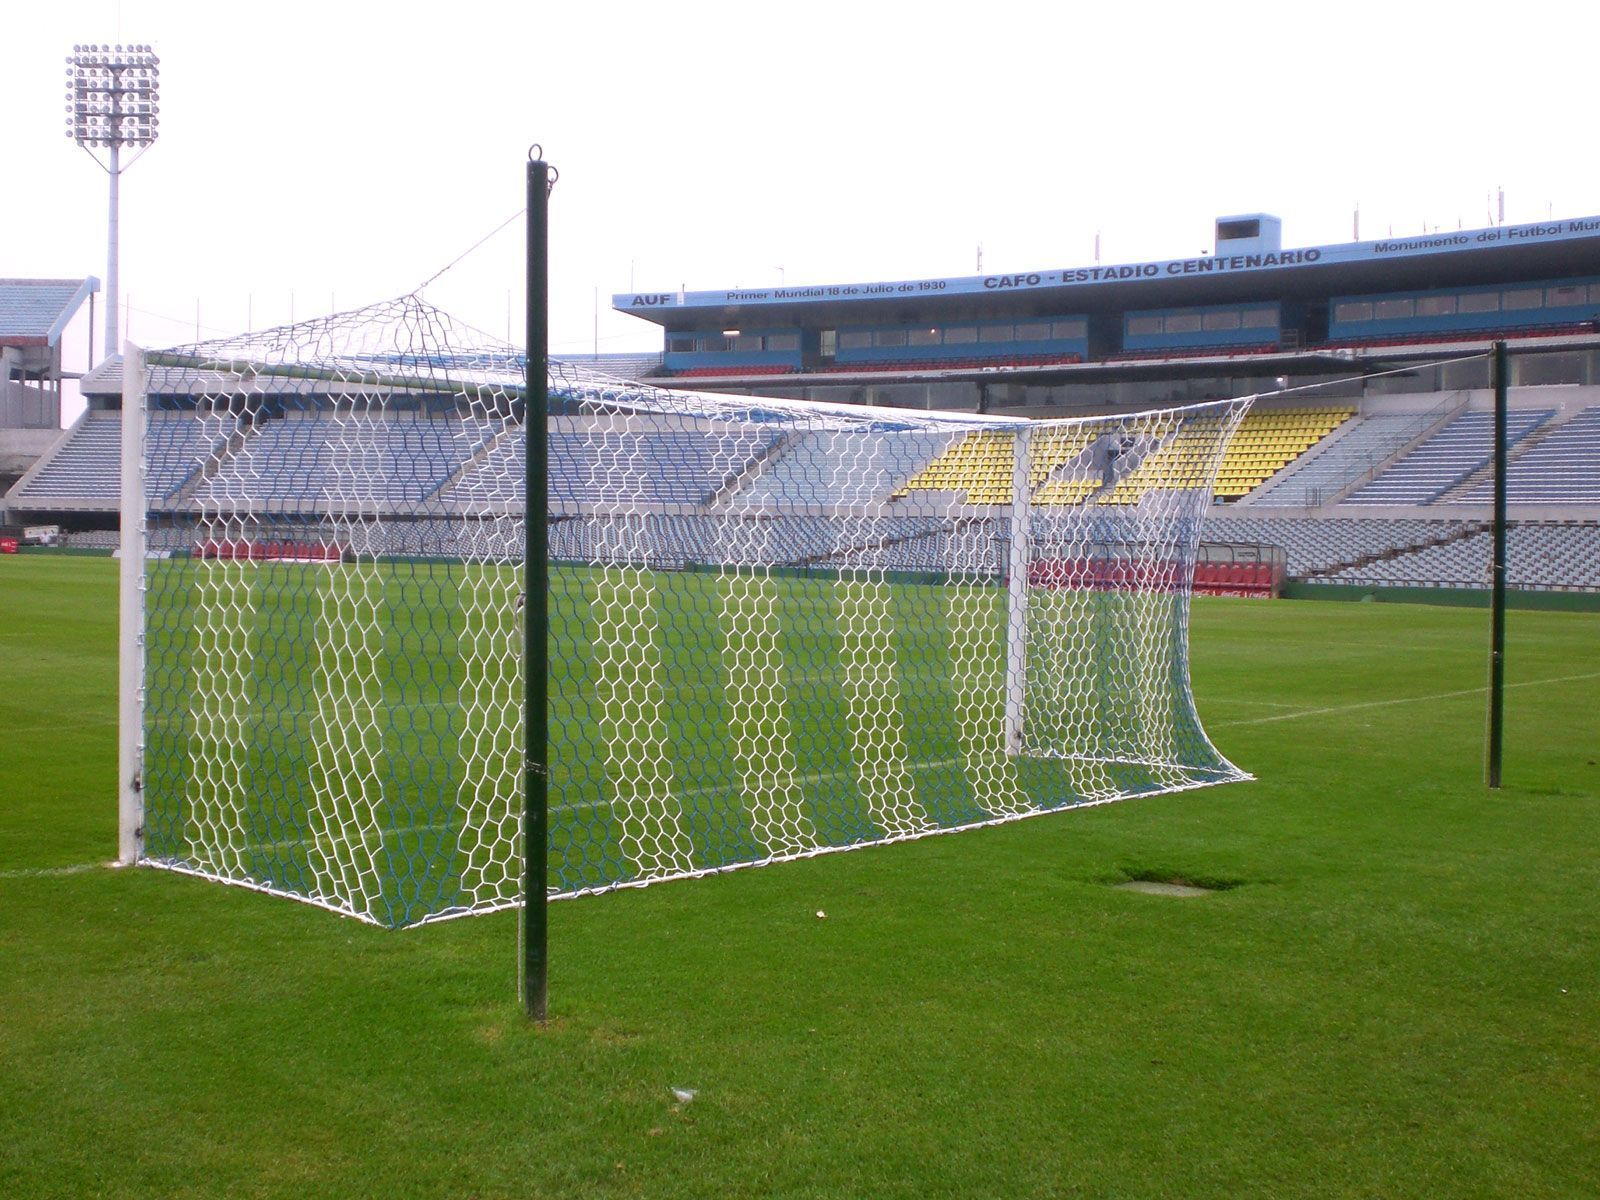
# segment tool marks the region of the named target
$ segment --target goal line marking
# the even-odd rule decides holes
[[[1245,719],[1213,722],[1216,728],[1257,725],[1376,708],[1487,694],[1489,688],[1484,686],[1409,697],[1404,697],[1323,707]],[[1589,672],[1579,674],[1507,683],[1505,688],[1523,688],[1600,678],[1600,672]]]
[[[35,868],[25,868],[0,870],[0,879],[38,878],[75,875],[98,869],[106,864],[94,862],[57,867]]]

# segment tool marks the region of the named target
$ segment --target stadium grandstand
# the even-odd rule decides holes
[[[99,280],[89,277],[81,279],[0,279],[0,514],[4,514],[4,494],[39,457],[49,451],[60,438],[63,381],[73,377],[63,369],[62,339],[87,300],[90,304],[92,325],[92,299],[99,287]]]
[[[1200,571],[1202,589],[1269,593],[1284,579],[1313,586],[1483,588],[1488,584],[1493,401],[1486,350],[1499,338],[1511,345],[1509,583],[1518,589],[1600,591],[1600,217],[1285,250],[1278,219],[1259,214],[1219,219],[1213,256],[989,276],[712,292],[618,294],[614,306],[661,326],[660,353],[585,356],[572,363],[620,379],[711,392],[1024,417],[1105,416],[1249,394],[1261,397],[1236,434],[1219,473]],[[237,478],[267,479],[274,511],[304,520],[326,507],[325,464],[364,455],[395,503],[424,501],[445,510],[477,498],[485,480],[521,472],[520,438],[476,436],[453,408],[392,412],[355,447],[330,444],[330,428],[290,409],[248,412],[231,428],[166,418],[153,422],[148,450],[151,484],[173,508],[228,492]],[[771,531],[796,564],[826,555],[795,482],[817,478],[819,450],[806,435],[773,435],[737,463],[710,463],[693,431],[640,428],[637,441],[651,457],[662,541],[693,561],[705,518],[740,492],[778,514]],[[81,381],[88,409],[10,489],[9,507],[27,520],[59,522],[79,545],[112,545],[119,485],[120,364],[113,358]],[[910,495],[941,491],[997,513],[1011,499],[1011,460],[992,431],[906,440],[873,468],[872,495],[885,514]],[[1084,448],[1064,438],[1035,445],[1030,476],[1039,503],[1138,503],[1138,470],[1103,495],[1051,475]],[[552,551],[581,557],[582,522],[564,524],[559,511],[566,483],[590,477],[582,430],[557,417],[551,437]],[[947,530],[909,520],[892,536],[894,560],[909,569],[933,560]],[[440,447],[456,447],[473,442],[469,465]],[[1161,452],[1181,467],[1182,445]]]

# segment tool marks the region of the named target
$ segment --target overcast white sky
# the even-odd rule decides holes
[[[75,42],[150,42],[161,57],[161,141],[124,175],[122,293],[132,310],[124,334],[154,347],[195,339],[218,336],[408,292],[521,208],[527,144],[540,141],[562,176],[552,198],[552,350],[582,352],[600,350],[659,349],[657,328],[608,309],[613,292],[914,278],[974,273],[980,243],[985,273],[1092,264],[1097,230],[1106,263],[1209,252],[1215,215],[1254,210],[1282,216],[1286,246],[1348,241],[1357,202],[1365,237],[1487,224],[1489,193],[1504,185],[1508,221],[1600,213],[1592,55],[1600,19],[1594,0],[1516,8],[1465,3],[1079,3],[813,1],[805,4],[300,0],[239,4],[182,0],[7,0],[0,105],[5,121],[0,276],[105,278],[106,177],[65,134],[65,57]],[[493,334],[522,328],[523,231],[518,220],[428,290],[428,299]],[[81,331],[67,367],[82,370]]]

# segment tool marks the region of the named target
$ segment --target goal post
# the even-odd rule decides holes
[[[122,368],[122,419],[120,441],[119,608],[118,865],[132,865],[141,857],[143,817],[141,767],[143,738],[141,693],[143,686],[143,585],[145,565],[144,389],[144,354],[130,342],[124,348]]]
[[[522,901],[519,931],[519,994],[527,1014],[541,1023],[548,1012],[548,958],[549,700],[548,623],[549,559],[538,535],[548,524],[548,197],[555,178],[539,147],[532,148],[527,169],[527,230],[524,452],[524,627],[523,672],[525,681],[522,840]]]
[[[1026,670],[1027,597],[1030,538],[1029,531],[1030,482],[1029,431],[1020,427],[1013,434],[1010,522],[1010,550],[1007,566],[1007,617],[1005,695],[1005,744],[1008,754],[1021,752]]]

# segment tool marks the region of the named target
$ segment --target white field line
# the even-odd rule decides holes
[[[1232,705],[1290,710],[1298,710],[1304,707],[1297,704],[1242,697],[1211,697],[1206,701],[1207,707],[1215,705]]]
[[[409,834],[441,831],[453,827],[448,824],[406,826],[366,833],[360,838],[363,844],[386,841]],[[273,850],[303,846],[313,839],[308,838],[245,842],[241,848],[248,851]],[[551,815],[613,807],[613,801],[603,800],[576,803],[568,805],[554,804],[550,807]],[[847,768],[793,775],[793,781],[802,784],[819,782],[852,774]],[[67,874],[92,869],[97,863],[74,867],[8,873],[0,872],[0,878],[37,874]],[[913,771],[938,769],[960,764],[961,759],[952,758],[911,763],[908,768]],[[729,786],[707,786],[674,793],[674,798],[686,799],[730,790]],[[732,790],[740,790],[736,783]]]
[[[724,785],[710,785],[673,792],[675,798],[686,799],[730,791],[740,792],[744,788],[737,782]],[[798,784],[809,784],[853,775],[855,771],[846,768],[792,775],[792,781]],[[550,809],[552,814],[612,807],[613,801],[601,800],[562,805],[552,805]],[[912,771],[934,770],[961,764],[962,759],[956,758],[939,759],[907,763],[907,768]]]
[[[96,862],[49,868],[28,868],[0,870],[0,879],[13,879],[67,876],[85,873],[109,865]]]
[[[408,711],[422,711],[458,709],[467,706],[461,701],[453,699],[412,702],[402,698],[382,702],[378,705],[323,702],[298,709],[275,710],[264,715],[279,718],[286,716],[298,719],[334,713],[345,714],[370,711],[375,707]],[[661,692],[673,695],[690,695],[719,690],[723,686],[713,678],[691,683],[670,683],[658,686]],[[838,683],[842,675],[835,673],[797,673],[784,678],[785,682],[797,686],[821,683]],[[115,725],[115,719],[82,722],[77,725],[62,723],[10,731],[18,733],[39,733],[68,728]],[[193,718],[175,714],[162,718],[147,718],[148,726],[168,728],[182,725]]]
[[[59,721],[44,725],[17,727],[10,728],[5,731],[7,736],[28,735],[46,733],[53,733],[65,730],[114,727],[117,723],[117,719],[113,717],[72,721]]]
[[[1488,685],[1479,687],[1414,696],[1314,708],[1254,718],[1208,722],[1210,726],[1216,728],[1248,726],[1370,709],[1417,703],[1424,703],[1453,698],[1484,695],[1488,692]],[[1547,685],[1600,678],[1600,671],[1505,684],[1506,689],[1549,686]]]

